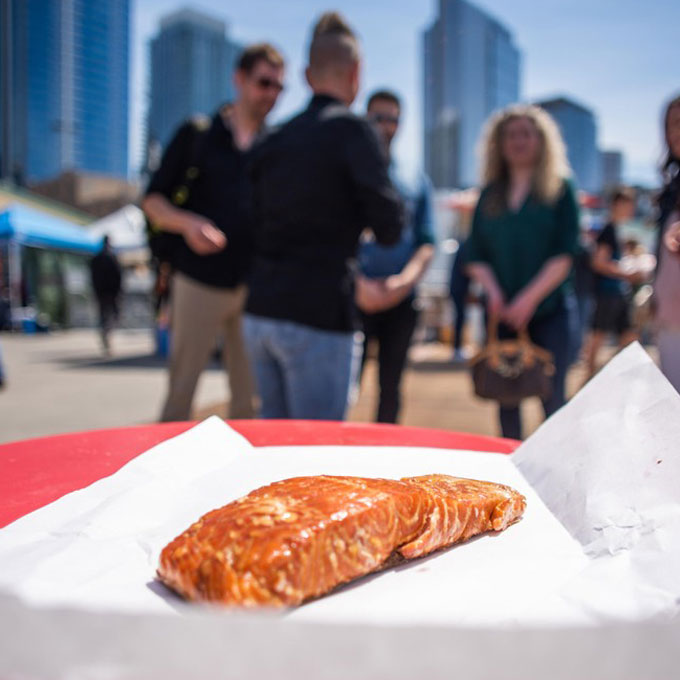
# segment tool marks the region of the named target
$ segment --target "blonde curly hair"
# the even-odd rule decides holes
[[[541,151],[534,173],[532,192],[539,201],[550,204],[554,203],[562,194],[564,186],[564,180],[572,174],[567,158],[566,148],[557,124],[545,110],[533,105],[513,105],[493,114],[486,123],[480,147],[482,162],[482,181],[484,185],[492,187],[491,209],[498,212],[504,208],[509,181],[509,169],[502,153],[502,137],[506,124],[521,117],[530,120],[537,131],[541,140]]]

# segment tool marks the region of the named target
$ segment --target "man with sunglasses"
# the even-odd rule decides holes
[[[401,195],[406,213],[406,223],[399,242],[395,245],[387,247],[380,245],[369,235],[362,238],[359,254],[360,273],[356,286],[356,301],[361,313],[364,333],[364,361],[370,340],[377,340],[380,395],[376,418],[377,422],[396,423],[400,407],[400,385],[410,343],[417,321],[414,288],[426,271],[434,254],[434,231],[431,183],[422,173],[410,178],[399,170],[392,155],[390,161],[390,177]],[[376,126],[389,154],[400,121],[401,107],[399,97],[391,91],[379,90],[370,95],[366,115]]]
[[[253,381],[242,335],[242,313],[247,293],[245,282],[252,259],[252,226],[250,216],[250,189],[246,171],[250,149],[283,88],[284,61],[280,53],[268,43],[247,47],[238,60],[234,75],[237,98],[233,103],[224,105],[205,123],[192,119],[181,126],[166,150],[159,168],[150,181],[142,208],[155,229],[178,235],[172,255],[171,321],[172,329],[168,392],[161,416],[162,421],[188,420],[198,379],[215,347],[218,335],[223,337],[223,363],[228,371],[231,399],[229,417],[248,418],[253,417]]]
[[[397,242],[403,220],[401,202],[388,177],[386,155],[371,124],[348,110],[358,91],[361,62],[358,39],[342,17],[332,11],[322,16],[313,31],[306,77],[314,94],[306,109],[266,137],[254,152],[252,171],[255,212],[256,252],[244,327],[255,370],[263,417],[342,420],[345,416],[350,389],[359,367],[361,343],[355,343],[353,295],[354,263],[360,232],[369,227],[381,243]]]

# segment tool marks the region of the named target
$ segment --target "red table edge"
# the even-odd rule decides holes
[[[115,473],[128,462],[155,445],[189,430],[198,422],[188,421],[86,431],[30,439],[0,444],[0,528],[25,515],[73,491],[83,488],[100,479]],[[511,453],[521,442],[501,438],[435,429],[395,425],[350,422],[267,420],[229,420],[225,421],[255,446],[327,445],[402,446]],[[44,465],[51,457],[60,460],[58,467]]]

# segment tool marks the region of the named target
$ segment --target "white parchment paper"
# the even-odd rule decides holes
[[[596,616],[633,620],[655,615],[676,616],[680,606],[680,397],[639,344],[635,343],[620,353],[560,411],[547,421],[512,456],[513,462],[552,512],[581,545],[589,559],[588,567],[562,592],[575,606]]]
[[[487,453],[394,447],[254,447],[216,417],[134,459],[117,473],[34,512],[0,531],[0,588],[37,607],[65,606],[106,612],[183,612],[183,604],[154,579],[160,549],[202,514],[271,481],[297,475],[342,474],[396,478],[433,472],[484,479],[512,485],[528,498],[525,519],[498,535],[480,537],[450,550],[361,580],[327,597],[282,615],[291,621],[383,625],[563,626],[675,613],[680,592],[680,458],[680,399],[639,346],[634,346],[617,356],[597,378],[511,456]]]

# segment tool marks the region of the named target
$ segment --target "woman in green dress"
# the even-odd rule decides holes
[[[483,144],[483,188],[474,216],[467,254],[468,274],[483,286],[486,295],[488,316],[500,322],[499,335],[505,337],[526,328],[533,342],[553,353],[555,365],[552,396],[542,403],[547,417],[565,404],[565,378],[571,358],[575,328],[575,304],[570,281],[573,257],[577,250],[579,227],[579,212],[563,142],[556,124],[546,111],[534,106],[513,106],[493,116],[488,123]],[[520,409],[499,406],[501,431],[505,437],[521,438]]]

